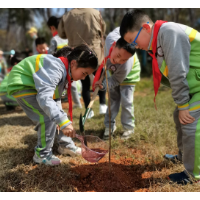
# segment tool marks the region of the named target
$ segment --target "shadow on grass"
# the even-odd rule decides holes
[[[2,149],[0,152],[1,155],[5,154],[6,155],[4,156],[9,155],[10,165],[9,164],[10,169],[11,169],[16,166],[21,164],[28,165],[32,163],[32,159],[34,154],[34,147],[36,146],[37,142],[37,134],[33,135],[27,135],[21,139],[20,143],[27,145],[27,147],[25,148],[10,148],[9,150],[5,149],[7,150]],[[8,170],[8,167],[7,168]]]
[[[26,126],[32,126],[35,124],[26,116],[12,116],[14,117],[9,116],[8,117],[0,118],[0,126],[3,126],[7,124],[8,125],[17,126],[15,125]]]
[[[102,139],[103,137],[104,131],[105,129],[104,128],[100,128],[96,130],[97,129],[91,129],[85,128],[85,135],[90,135],[97,136]],[[77,129],[77,133],[81,135],[80,131],[78,130]]]
[[[3,115],[10,114],[19,113],[23,113],[23,110],[19,107],[17,107],[13,110],[8,110],[10,111],[6,110],[6,107],[5,106],[1,106],[0,109],[0,114]]]
[[[28,146],[24,148],[11,148],[8,150],[0,150],[0,154],[2,158],[5,157],[10,158],[5,161],[7,162],[2,162],[2,168],[6,172],[2,174],[0,178],[0,191],[8,192],[13,191],[17,192],[18,191],[22,192],[23,191],[50,191],[48,192],[55,191],[71,191],[70,187],[67,183],[71,174],[70,170],[69,172],[70,165],[66,164],[61,165],[53,167],[44,165],[38,165],[33,162],[34,148],[37,143],[37,134],[32,135],[27,135],[23,137],[19,142]],[[53,150],[55,155],[58,154],[57,149],[58,145],[54,144]]]

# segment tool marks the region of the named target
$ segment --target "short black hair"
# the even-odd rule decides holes
[[[35,41],[36,46],[42,44],[46,43],[45,38],[43,37],[38,37]]]
[[[120,28],[120,33],[121,37],[124,37],[125,34],[130,31],[132,32],[137,31],[141,28],[141,24],[145,22],[145,23],[148,22],[151,24],[153,23],[149,16],[143,11],[139,9],[135,9],[135,10],[128,11],[124,16],[121,23]]]
[[[50,29],[50,26],[54,26],[57,30],[58,29],[58,25],[60,20],[61,19],[54,16],[52,16],[48,19],[47,24]]]
[[[11,66],[14,66],[16,62],[17,63],[18,63],[22,61],[25,57],[23,53],[15,52],[15,54],[11,57],[10,62]]]
[[[95,70],[97,69],[98,65],[98,59],[96,53],[86,45],[85,44],[81,44],[73,49],[72,48],[68,46],[61,49],[57,51],[52,55],[55,57],[67,57],[69,64],[72,60],[76,60],[78,64],[78,68],[85,68],[89,67]]]
[[[119,38],[116,43],[116,47],[120,48],[119,49],[123,48],[124,49],[128,52],[133,55],[135,54],[135,47],[132,46],[128,43],[122,38]]]

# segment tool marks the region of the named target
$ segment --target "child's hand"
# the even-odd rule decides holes
[[[95,84],[95,88],[98,87],[101,89],[103,89],[103,86],[101,81],[96,81]]]
[[[69,137],[73,137],[72,138],[76,136],[76,132],[73,127],[71,123],[70,125],[69,125],[63,129],[62,130],[63,134]]]
[[[179,110],[179,119],[180,123],[186,125],[184,124],[189,124],[194,122],[195,120],[196,119],[189,114],[189,110],[188,109],[186,110]]]

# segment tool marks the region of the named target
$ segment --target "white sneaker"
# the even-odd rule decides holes
[[[80,147],[70,148],[72,149],[64,147],[60,146],[59,145],[58,150],[59,154],[66,155],[71,155],[69,156],[74,157],[78,155],[81,155],[81,148]]]
[[[104,132],[103,139],[105,140],[109,139],[109,127],[106,127]],[[111,129],[111,134],[113,134],[116,130],[117,128],[115,124],[112,131]]]
[[[99,110],[99,114],[106,114],[107,109],[107,105],[105,104],[100,104]]]
[[[91,110],[87,117],[87,119],[91,119],[94,115],[94,111],[92,110]]]
[[[53,155],[51,155],[45,158],[42,158],[38,157],[36,153],[35,153],[33,157],[33,160],[34,162],[40,164],[38,163],[43,163],[43,164],[52,166],[57,165],[59,165],[61,162],[61,160],[57,157]]]
[[[130,130],[126,130],[121,137],[121,139],[127,139],[131,137],[134,133],[134,129]]]

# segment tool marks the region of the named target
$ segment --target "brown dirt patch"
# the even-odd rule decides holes
[[[144,165],[144,160],[142,159],[139,160],[135,158],[144,157],[141,153],[141,151],[130,150],[134,156],[134,158],[126,157],[124,156],[119,158],[116,156],[119,152],[112,152],[116,155],[111,156],[111,163],[108,162],[108,155],[100,160],[99,163],[95,164],[88,163],[88,164],[79,165],[75,162],[71,163],[71,170],[74,174],[68,182],[69,184],[73,186],[75,191],[84,192],[88,191],[103,192],[149,192],[150,182],[153,178],[152,176],[153,172],[151,171],[155,168],[152,164]],[[156,167],[157,169],[162,165],[158,163]]]

